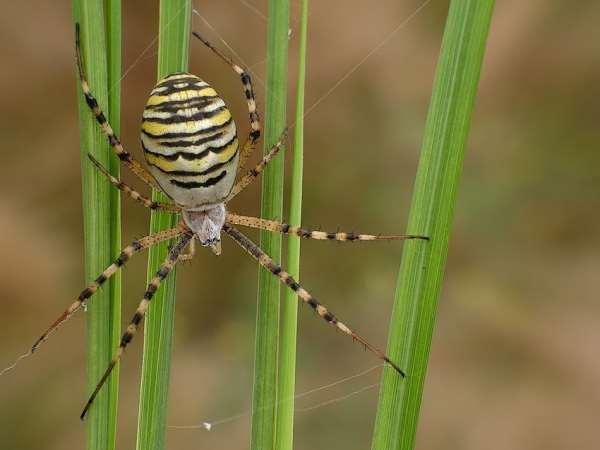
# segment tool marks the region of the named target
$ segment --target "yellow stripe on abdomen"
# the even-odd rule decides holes
[[[214,116],[204,119],[192,121],[188,121],[177,123],[159,123],[151,119],[142,121],[142,130],[153,136],[159,137],[162,135],[167,135],[176,133],[185,134],[191,134],[201,132],[209,128],[223,125],[231,119],[230,111],[226,109]]]

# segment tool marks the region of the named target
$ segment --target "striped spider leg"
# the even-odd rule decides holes
[[[275,232],[279,232],[283,234],[292,235],[307,239],[324,240],[329,240],[345,242],[362,241],[395,240],[422,239],[427,240],[427,238],[419,235],[375,235],[351,232],[349,233],[340,231],[334,232],[326,232],[318,230],[310,230],[280,222],[259,218],[239,215],[232,213],[227,213],[226,218],[226,223],[234,225],[240,225],[252,228]]]
[[[119,160],[137,176],[141,180],[145,183],[159,190],[160,188],[153,176],[136,160],[125,150],[99,106],[97,101],[91,92],[86,78],[85,73],[80,45],[80,27],[78,22],[75,29],[75,39],[76,61],[81,89],[87,104],[103,132],[107,137],[109,143]]]
[[[243,171],[248,158],[256,148],[256,144],[260,136],[260,117],[256,105],[254,92],[251,77],[248,71],[236,64],[208,41],[202,37],[199,33],[192,31],[193,36],[198,39],[215,54],[235,71],[240,77],[243,86],[249,112],[250,128],[249,135],[244,144],[240,154],[239,169]]]
[[[374,354],[380,359],[389,364],[404,378],[406,375],[402,369],[395,363],[383,352],[373,345],[342,322],[294,279],[290,274],[283,270],[281,266],[275,262],[257,245],[230,224],[226,223],[223,229],[230,237],[265,268],[280,280],[284,284],[295,292],[302,302],[309,305],[315,312],[329,324],[335,327],[336,329],[349,336],[355,341],[363,345],[366,349]]]

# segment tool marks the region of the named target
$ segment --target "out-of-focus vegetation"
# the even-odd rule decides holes
[[[597,26],[600,13],[598,2],[508,1],[496,6],[464,170],[425,391],[416,448],[499,449],[593,448],[598,442],[596,427],[600,365],[596,356],[600,333],[597,296],[599,203],[599,112],[600,41]],[[3,174],[1,325],[3,330],[0,360],[8,363],[26,348],[83,287],[81,203],[71,13],[67,7],[48,1],[4,4],[4,25],[0,31],[4,68],[0,75],[2,90]],[[303,224],[378,232],[400,232],[406,216],[447,3],[435,0],[306,117]],[[200,251],[195,262],[179,271],[175,340],[169,423],[180,425],[220,419],[248,409],[250,405],[257,265],[227,240],[221,258]],[[81,448],[85,431],[76,418],[85,396],[84,321],[81,314],[65,326],[36,354],[0,380],[0,441],[5,448]],[[302,280],[324,303],[376,343],[384,343],[402,244],[339,244],[306,241],[303,245]],[[311,4],[306,102],[311,105],[420,4],[416,1],[349,2],[334,1]],[[136,63],[123,80],[122,140],[140,158],[138,139],[140,115],[155,78],[156,46],[137,59],[156,36],[158,12],[138,0],[125,3],[123,36],[125,69]],[[297,388],[302,392],[374,366],[372,357],[330,330],[304,308],[300,311]],[[377,390],[369,390],[343,402],[296,415],[296,449],[369,447]],[[265,21],[240,1],[200,4],[203,14],[264,81]],[[135,341],[122,361],[118,447],[132,447],[135,437],[142,341]],[[168,431],[168,448],[246,448],[250,421],[244,418],[206,430]],[[230,105],[242,129],[245,125],[246,109],[237,78],[197,42],[191,48],[191,70],[216,86]],[[124,317],[130,317],[145,286],[146,256],[138,256],[124,272]],[[147,232],[148,214],[137,205],[124,201],[124,243]],[[379,381],[376,372],[331,391],[297,401],[303,408]],[[258,212],[258,185],[230,205],[242,214]],[[296,50],[297,5],[292,8],[291,55]],[[196,17],[193,24],[218,44],[218,38]],[[251,3],[264,14],[265,2]]]

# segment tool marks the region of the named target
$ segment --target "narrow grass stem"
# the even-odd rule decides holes
[[[91,154],[104,165],[111,168],[113,174],[118,175],[118,160],[112,153],[106,139],[89,110],[78,86],[79,108],[80,140],[84,220],[85,274],[86,282],[94,279],[111,261],[120,246],[120,227],[119,192],[113,191],[108,181],[90,164],[87,154]],[[117,2],[111,2],[105,16],[105,2],[100,0],[74,0],[73,5],[74,21],[81,24],[81,43],[88,81],[101,107],[114,128],[118,131],[120,93],[118,89],[109,92],[110,77],[120,72],[120,8]],[[113,349],[118,346],[120,330],[120,282],[118,276],[112,279],[96,295],[87,312],[87,390],[91,393],[110,361]],[[118,390],[118,371],[115,370],[97,399],[86,422],[88,450],[111,450],[115,448]]]
[[[251,450],[271,450],[275,447],[276,432],[278,341],[280,287],[279,280],[268,271],[260,267],[259,274],[256,327],[254,380],[253,387],[253,412],[251,446]],[[287,67],[289,12],[289,0],[270,0],[268,10],[267,39],[267,70],[265,112],[265,153],[278,140],[286,125]],[[274,220],[282,220],[283,188],[283,156],[280,152],[267,167],[262,176],[262,188],[261,217]],[[274,233],[260,232],[260,244],[267,254],[279,261],[281,257],[281,235]]]
[[[137,450],[161,450],[165,448],[165,440],[172,343],[174,326],[175,292],[175,270],[173,270],[154,296],[145,320],[144,347],[137,436]],[[189,42],[191,18],[191,0],[160,0],[159,34],[158,79],[171,73],[187,70],[188,64]],[[150,249],[148,263],[148,280],[152,277],[166,256],[170,242],[164,242]],[[151,215],[150,234],[175,226],[178,220],[177,216],[153,211]],[[165,195],[157,191],[153,191],[152,200],[163,202],[169,201]]]
[[[294,399],[295,389],[296,354],[298,298],[291,290],[286,289],[284,293],[284,298],[281,308],[281,317],[280,364],[278,382],[278,398],[288,400],[279,402],[277,413],[276,446],[277,450],[293,450]],[[295,124],[293,139],[293,152],[289,218],[288,223],[293,226],[301,226],[301,220],[303,161],[304,103],[306,60],[307,25],[308,15],[308,0],[301,0],[300,30],[298,55],[299,61],[296,94]],[[289,236],[287,251],[287,270],[295,279],[299,281],[300,257],[300,238],[296,236]]]
[[[106,30],[108,75],[108,116],[116,134],[120,136],[121,62],[121,0],[106,0]],[[122,290],[121,273],[119,272],[113,276],[113,280],[109,286],[111,299],[111,342],[114,349],[119,341],[121,333],[121,294]],[[110,192],[111,216],[111,248],[113,257],[121,252],[121,206],[120,191],[111,187]],[[118,401],[119,366],[113,368],[112,381],[107,387],[110,391],[110,398],[108,430],[109,436],[108,441],[114,448],[116,444]],[[111,174],[118,177],[120,173],[120,161],[111,153],[109,169]]]
[[[470,123],[494,2],[493,0],[451,0],[434,85],[415,184],[407,232],[430,236],[430,241],[407,241],[404,246],[388,343],[388,355],[406,369],[407,378],[403,380],[388,367],[384,371],[372,447],[373,450],[406,450],[413,449],[437,306],[448,249],[448,243],[453,213]]]

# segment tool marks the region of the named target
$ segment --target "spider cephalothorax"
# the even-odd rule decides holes
[[[354,233],[313,231],[275,221],[227,213],[225,205],[255,179],[281,148],[286,135],[285,131],[279,140],[263,157],[259,164],[249,170],[244,169],[246,160],[255,148],[260,135],[260,125],[250,75],[197,34],[192,33],[234,70],[240,76],[248,106],[250,129],[244,145],[240,148],[235,124],[227,106],[213,88],[196,76],[186,73],[172,74],[160,80],[152,91],[143,114],[141,142],[150,171],[146,169],[125,150],[103,114],[86,80],[79,44],[79,25],[76,29],[76,45],[77,63],[82,91],[86,102],[120,161],[145,183],[165,193],[175,203],[161,203],[151,200],[113,176],[90,155],[90,159],[114,186],[134,200],[151,209],[182,215],[182,220],[175,228],[159,232],[134,241],[122,250],[113,263],[82,291],[77,298],[34,344],[25,356],[31,354],[63,323],[86,304],[99,287],[135,254],[160,242],[176,238],[167,257],[152,279],[113,356],[112,360],[81,414],[83,418],[127,346],[134,336],[160,283],[179,261],[193,256],[193,244],[196,239],[204,246],[210,246],[216,254],[220,253],[220,234],[224,232],[283,283],[295,292],[300,300],[311,307],[325,321],[360,344],[390,365],[403,377],[403,371],[382,352],[342,322],[261,249],[233,225],[239,225],[313,239],[353,242],[360,241],[422,239],[427,237],[411,235],[373,235]],[[191,253],[184,256],[183,251],[189,244]],[[244,173],[236,180],[237,172]]]
[[[202,246],[214,246],[218,245],[222,228],[225,223],[226,216],[225,205],[222,203],[201,209],[186,209],[182,211],[182,216],[185,223],[194,233]]]

